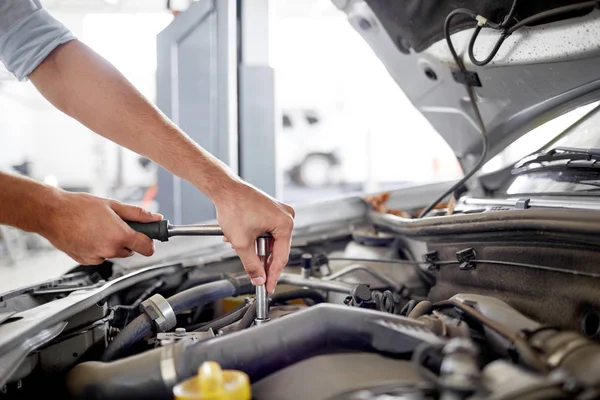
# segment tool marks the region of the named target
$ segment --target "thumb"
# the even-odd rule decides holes
[[[252,246],[248,246],[241,249],[235,249],[242,262],[247,273],[251,279],[253,285],[258,286],[265,284],[266,280],[266,273],[263,265],[255,251],[255,250]]]
[[[116,213],[124,220],[146,223],[147,222],[152,222],[159,221],[163,219],[162,215],[157,213],[153,213],[140,207],[136,206],[129,205],[116,201],[111,201],[110,206],[115,213]]]

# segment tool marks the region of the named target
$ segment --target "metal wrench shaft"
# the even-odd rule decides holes
[[[144,234],[152,239],[167,242],[171,236],[224,236],[223,231],[219,225],[171,225],[167,219],[149,223],[144,223],[129,221],[124,221],[133,229]],[[267,233],[260,236],[262,238],[267,238],[272,236]]]
[[[267,292],[266,291],[266,287],[264,284],[256,287],[256,294],[255,298],[256,304],[256,315],[255,324],[259,325],[269,320],[268,313],[269,308]],[[270,238],[259,237],[256,241],[256,250],[265,271],[267,271],[267,264],[270,253]]]

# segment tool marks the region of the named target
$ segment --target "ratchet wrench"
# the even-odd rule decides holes
[[[145,223],[125,221],[132,229],[145,235],[154,240],[165,242],[172,236],[223,236],[224,234],[219,225],[171,225],[167,219],[155,222]],[[256,293],[255,297],[256,307],[256,313],[255,324],[259,325],[269,320],[268,313],[268,298],[265,285],[256,286]],[[263,265],[264,270],[267,271],[268,261],[270,255],[272,251],[272,234],[265,233],[257,238],[255,242],[256,251]]]

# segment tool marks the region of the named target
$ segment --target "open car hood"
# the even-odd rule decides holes
[[[488,150],[486,160],[491,158],[528,131],[560,115],[600,98],[600,10],[589,8],[580,12],[565,15],[552,21],[546,20],[534,26],[525,26],[508,37],[491,63],[483,67],[475,67],[469,60],[466,49],[476,24],[474,20],[461,16],[452,20],[452,41],[458,53],[464,60],[466,68],[477,73],[482,86],[475,88],[482,116],[488,132]],[[465,87],[453,78],[452,71],[457,68],[444,38],[444,20],[451,11],[460,7],[468,8],[492,21],[501,22],[508,13],[513,1],[443,0],[432,2],[417,0],[332,0],[336,7],[347,14],[350,23],[372,48],[405,94],[451,147],[466,170],[475,164],[481,153],[480,134]],[[515,17],[520,20],[542,11],[577,2],[566,0],[518,1]],[[480,61],[490,53],[499,36],[498,32],[484,27],[477,40],[474,53]]]

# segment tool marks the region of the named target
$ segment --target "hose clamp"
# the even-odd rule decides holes
[[[175,362],[174,351],[174,344],[170,344],[162,348],[161,355],[160,365],[161,377],[166,387],[170,389],[177,384],[177,372]]]
[[[167,332],[176,326],[177,322],[175,313],[168,301],[164,297],[159,294],[155,294],[140,304],[140,311],[146,314],[154,322],[156,327],[159,332]]]

